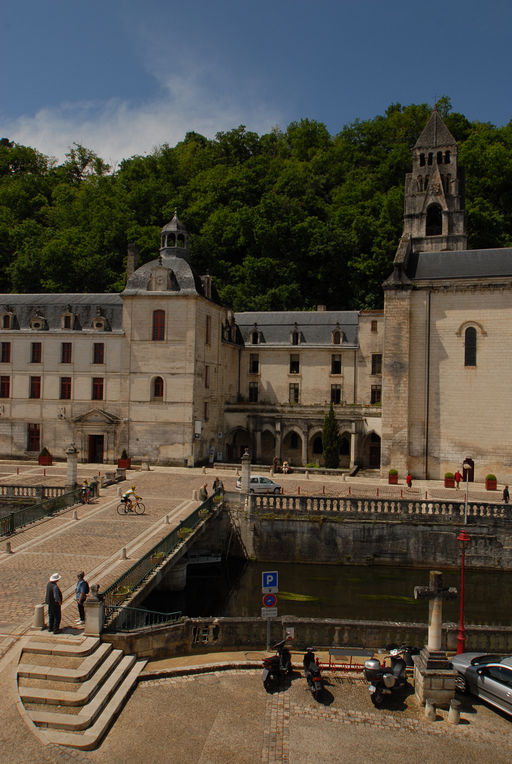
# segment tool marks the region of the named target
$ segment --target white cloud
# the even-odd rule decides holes
[[[158,76],[164,95],[159,99],[144,103],[138,103],[113,99],[106,102],[67,102],[55,107],[44,108],[32,115],[23,115],[2,125],[2,134],[19,143],[31,146],[61,162],[74,142],[79,143],[94,151],[106,161],[114,165],[122,159],[137,154],[151,153],[154,148],[164,143],[173,145],[183,138],[187,131],[195,131],[212,138],[219,131],[232,129],[242,124],[259,133],[269,131],[273,125],[280,122],[281,114],[244,93],[242,102],[236,103],[236,95],[227,92],[224,84],[224,94],[219,95],[217,88],[208,85],[206,73],[189,69],[186,76],[160,71]]]

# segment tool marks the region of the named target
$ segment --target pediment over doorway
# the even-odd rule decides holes
[[[114,425],[121,423],[121,418],[102,409],[95,408],[72,419],[72,422],[79,424],[91,424]]]

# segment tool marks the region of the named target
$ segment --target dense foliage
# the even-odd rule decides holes
[[[328,411],[324,418],[322,433],[322,439],[324,466],[327,468],[337,469],[339,465],[339,456],[340,434],[332,402]]]
[[[122,162],[114,172],[95,154],[76,143],[60,166],[34,149],[4,139],[0,141],[0,292],[117,291],[124,287],[127,243],[137,242],[141,263],[157,256],[160,228],[171,218],[175,207],[190,233],[192,258],[199,273],[211,273],[222,301],[238,310],[301,309],[323,304],[332,309],[375,307],[382,305],[381,283],[389,273],[402,228],[404,175],[411,170],[411,149],[431,114],[427,104],[403,107],[397,104],[372,120],[353,122],[333,138],[322,123],[304,119],[261,136],[240,127],[210,139],[191,132],[173,148],[165,144],[149,156],[135,156]],[[468,121],[463,115],[451,112],[448,98],[440,102],[441,113],[459,144],[459,159],[467,174],[467,213],[471,247],[512,245],[512,122],[503,127]]]

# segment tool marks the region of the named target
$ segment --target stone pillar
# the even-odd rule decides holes
[[[275,455],[281,460],[282,437],[281,434],[281,423],[276,421],[275,449]]]
[[[77,461],[79,452],[74,443],[71,443],[65,452],[67,457],[66,486],[66,490],[73,490],[77,483]]]
[[[356,433],[352,431],[350,434],[350,469],[354,468],[356,461],[356,437],[357,437]]]
[[[241,463],[241,493],[249,493],[251,463],[250,456],[247,448],[242,456]]]
[[[89,636],[100,636],[103,630],[104,620],[104,604],[99,595],[99,587],[98,584],[91,586],[89,595],[85,603],[85,620],[84,635]]]
[[[306,427],[302,432],[302,466],[306,466],[308,462],[308,428]]]

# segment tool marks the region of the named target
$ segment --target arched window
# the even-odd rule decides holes
[[[434,153],[430,152],[428,154],[428,165],[432,165],[433,161],[433,154]]]
[[[420,155],[420,166],[425,166],[425,155],[426,154],[422,153]]]
[[[161,310],[154,310],[153,314],[152,341],[163,341],[165,338],[165,311]]]
[[[444,156],[444,163],[446,164],[450,163],[450,159],[451,159],[449,150],[446,150]]]
[[[443,155],[442,151],[438,151],[437,154],[437,164],[442,164],[443,162]]]
[[[334,330],[332,334],[332,343],[335,344],[341,344],[341,334],[340,330]]]
[[[464,361],[464,365],[472,367],[476,366],[477,338],[477,330],[473,327],[468,327],[465,331]]]
[[[430,204],[427,210],[426,225],[426,236],[434,236],[442,234],[442,207],[438,204]]]
[[[323,453],[323,448],[322,439],[320,435],[319,435],[314,438],[313,443],[313,454],[317,455]]]
[[[162,377],[158,376],[153,379],[152,390],[152,399],[163,399],[163,389],[164,385]]]

